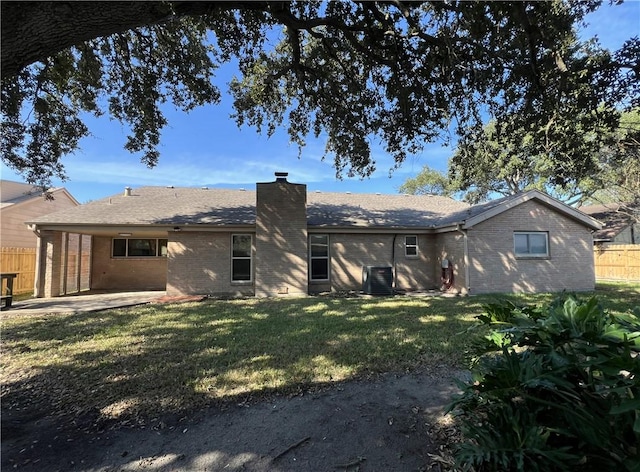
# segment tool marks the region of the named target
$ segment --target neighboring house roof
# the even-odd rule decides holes
[[[11,208],[29,201],[40,198],[44,198],[43,193],[41,188],[33,185],[19,182],[4,180],[0,180],[0,209],[4,209]],[[55,194],[64,193],[74,202],[78,205],[81,204],[70,194],[63,187],[49,189],[46,191],[55,198]]]
[[[594,233],[594,240],[607,241],[613,240],[614,238],[633,223],[629,210],[637,212],[640,212],[640,206],[626,203],[610,203],[599,205],[589,205],[581,206],[580,210],[603,223],[602,229]]]
[[[32,198],[37,195],[41,195],[43,193],[36,187],[29,184],[19,182],[4,180],[0,180],[0,208],[5,208],[25,200]]]
[[[597,221],[537,191],[530,192],[474,206],[445,197],[429,195],[404,195],[309,192],[307,196],[307,218],[309,227],[358,228],[440,228],[458,225],[469,227],[517,205],[534,198],[594,229],[601,227]],[[130,196],[117,195],[41,217],[29,223],[44,225],[202,225],[256,225],[256,192],[244,190],[158,187],[143,187],[132,191]]]

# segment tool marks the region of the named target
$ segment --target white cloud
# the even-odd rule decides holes
[[[242,156],[226,156],[185,154],[178,157],[162,157],[157,166],[150,169],[130,156],[106,157],[83,156],[79,158],[65,159],[66,173],[73,182],[81,182],[143,186],[147,185],[156,186],[173,185],[177,186],[228,185],[245,184],[254,182],[271,180],[275,172],[280,171],[289,172],[292,180],[308,182],[316,182],[334,178],[334,173],[330,164],[304,158],[300,159],[291,155],[277,156],[253,156],[249,159]]]

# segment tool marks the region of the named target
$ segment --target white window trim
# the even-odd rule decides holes
[[[159,254],[160,250],[160,240],[167,240],[167,254],[168,252],[168,238],[154,238],[132,237],[119,237],[117,238],[112,238],[111,251],[111,258],[116,259],[145,259],[162,258],[166,258],[166,255]],[[156,256],[131,256],[128,254],[129,250],[129,240],[135,240],[140,239],[156,240]],[[114,248],[116,240],[125,240],[125,256],[118,256],[114,255]]]
[[[230,275],[231,283],[240,285],[243,284],[249,284],[253,283],[253,270],[254,264],[253,255],[253,235],[250,233],[231,233],[230,256],[231,256],[230,261]],[[237,236],[249,236],[251,244],[250,255],[248,256],[233,256],[233,249],[234,237]],[[249,280],[234,280],[233,263],[235,259],[240,260],[245,260],[249,258],[250,264]]]
[[[548,232],[544,231],[514,231],[513,236],[513,247],[514,253],[517,258],[533,258],[542,259],[550,257],[549,244],[549,237]],[[545,243],[546,251],[544,254],[533,254],[529,252],[525,253],[520,253],[516,252],[516,235],[544,235],[545,239]]]
[[[309,282],[326,282],[330,281],[331,273],[331,261],[330,238],[329,234],[309,234],[308,250],[309,258]],[[325,256],[312,256],[312,250],[311,237],[313,236],[321,236],[326,237],[327,255]],[[312,260],[322,259],[327,261],[327,278],[323,279],[313,278],[312,269]]]
[[[419,243],[418,236],[416,235],[405,235],[405,257],[408,258],[412,258],[414,259],[419,257]],[[416,243],[414,244],[408,244],[407,242],[407,238],[411,238],[415,238]],[[409,247],[415,247],[415,254],[408,254],[408,251],[407,251]]]

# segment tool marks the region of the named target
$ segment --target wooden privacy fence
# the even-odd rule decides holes
[[[594,247],[594,255],[596,279],[636,281],[640,281],[640,244],[632,245],[598,245]]]
[[[10,248],[4,247],[0,249],[0,271],[4,273],[17,273],[17,277],[14,281],[13,290],[13,295],[28,293],[32,293],[34,289],[36,254],[36,248]]]

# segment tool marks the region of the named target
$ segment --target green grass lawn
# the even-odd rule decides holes
[[[444,364],[454,367],[465,367],[465,352],[470,337],[458,334],[472,325],[483,304],[496,300],[489,295],[461,298],[340,298],[316,297],[293,299],[246,299],[170,305],[154,305],[93,313],[31,317],[7,317],[2,324],[2,360],[1,371],[3,407],[22,407],[26,397],[54,412],[77,414],[93,409],[106,417],[151,416],[167,412],[179,412],[217,401],[237,401],[270,392],[296,392],[309,386],[355,378],[378,372],[401,371]],[[640,287],[608,287],[599,294],[604,305],[614,311],[625,311],[640,299]],[[552,295],[508,296],[519,303],[534,303],[551,300]]]

